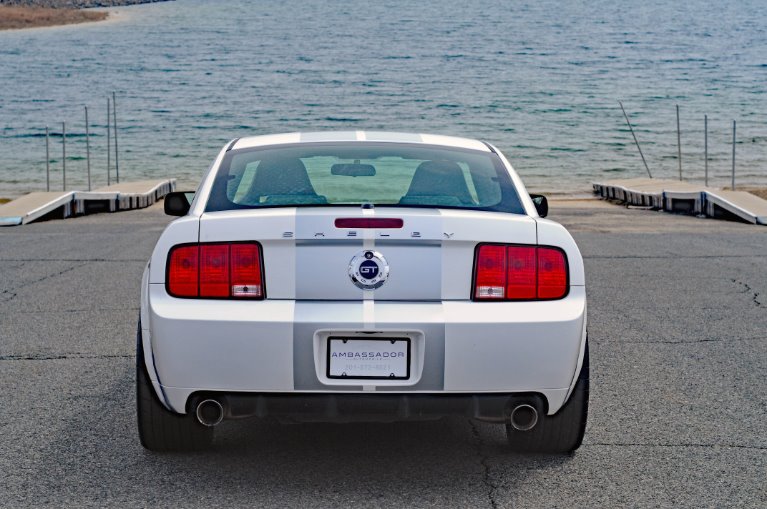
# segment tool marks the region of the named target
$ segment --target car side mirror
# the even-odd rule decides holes
[[[540,217],[545,218],[548,214],[548,204],[546,196],[535,194],[530,194],[530,196]]]
[[[164,213],[171,216],[183,216],[187,215],[190,209],[191,203],[195,193],[186,191],[179,191],[177,192],[172,192],[167,194],[164,199]]]

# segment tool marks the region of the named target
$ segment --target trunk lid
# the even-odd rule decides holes
[[[389,207],[366,208],[333,206],[327,207],[271,208],[203,213],[200,223],[200,242],[215,242],[254,240],[261,243],[263,250],[266,294],[268,299],[323,300],[353,300],[430,301],[470,299],[475,247],[482,242],[536,244],[536,221],[528,216],[514,214],[465,210]],[[376,290],[364,290],[355,285],[350,272],[359,274],[367,252],[371,253],[382,274],[388,265],[388,276]],[[340,228],[336,226],[336,218],[402,218],[402,228]]]

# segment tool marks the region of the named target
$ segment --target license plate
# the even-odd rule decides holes
[[[334,379],[408,379],[410,375],[410,338],[351,338],[329,337],[328,344],[327,377]]]

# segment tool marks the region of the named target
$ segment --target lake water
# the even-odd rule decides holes
[[[714,185],[729,183],[732,119],[738,120],[737,170],[739,183],[767,185],[767,10],[763,1],[664,1],[620,2],[596,0],[508,2],[442,1],[223,1],[181,0],[119,9],[119,18],[99,24],[0,33],[0,197],[45,188],[45,125],[59,136],[61,121],[68,121],[67,178],[69,186],[85,186],[84,104],[90,106],[94,184],[106,182],[106,96],[117,90],[121,178],[178,177],[184,188],[196,184],[222,145],[234,137],[300,130],[376,129],[441,133],[485,139],[504,151],[532,190],[585,193],[593,179],[639,176],[646,174],[617,102],[624,101],[654,177],[677,176],[676,104],[681,110],[683,173],[691,181],[703,179],[703,115],[709,114],[710,171]],[[61,187],[60,137],[52,138],[52,187]]]

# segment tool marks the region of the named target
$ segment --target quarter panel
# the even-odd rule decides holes
[[[178,244],[198,242],[199,236],[199,218],[192,216],[184,216],[170,223],[161,235],[155,247],[150,260],[149,277],[150,284],[164,284],[166,277],[166,269],[168,253],[172,247]]]
[[[568,231],[561,225],[553,221],[545,219],[538,219],[538,243],[542,245],[548,245],[560,247],[566,252],[568,258],[570,286],[585,286],[585,274],[583,260],[580,252],[574,240]]]
[[[152,345],[157,373],[163,384],[172,387],[195,387],[208,389],[286,391],[293,390],[293,349],[292,345],[294,301],[199,301],[173,298],[167,295],[163,286],[150,284],[152,335]]]
[[[557,301],[531,302],[444,302],[446,324],[445,331],[445,390],[473,390],[484,391],[524,390],[569,388],[580,353],[586,301],[584,288],[575,286],[565,299]]]

